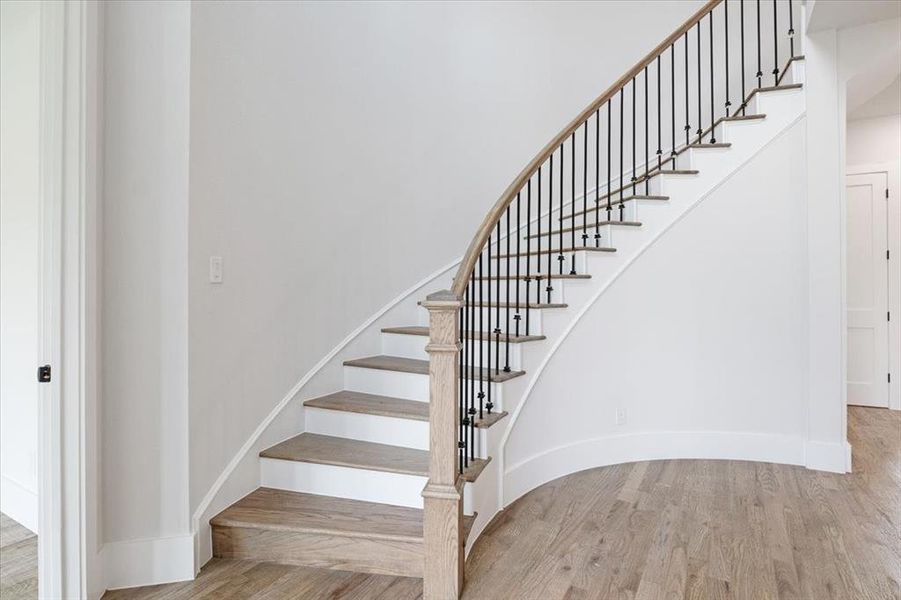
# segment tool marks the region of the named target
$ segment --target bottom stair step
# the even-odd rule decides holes
[[[267,561],[323,568],[402,576],[421,577],[423,568],[423,523],[422,510],[318,495],[259,488],[211,519],[214,557]],[[471,529],[475,516],[465,516],[464,521],[464,540]]]

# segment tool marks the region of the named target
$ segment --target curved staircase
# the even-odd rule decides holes
[[[462,588],[463,544],[482,529],[503,504],[496,491],[503,474],[492,459],[510,419],[552,345],[643,250],[804,113],[803,57],[795,55],[793,42],[789,59],[773,72],[773,86],[762,85],[760,66],[741,64],[742,99],[704,114],[700,86],[694,132],[688,121],[695,66],[688,61],[698,32],[698,82],[701,78],[701,23],[718,17],[713,9],[727,4],[710,2],[578,117],[537,156],[498,201],[475,237],[449,291],[430,296],[420,309],[420,322],[381,329],[381,353],[343,362],[344,389],[306,401],[303,432],[260,453],[260,488],[211,519],[214,556],[425,578],[426,598],[455,598]],[[662,128],[658,109],[656,131],[647,107],[649,68],[656,68],[659,107],[661,55],[672,70],[672,87],[681,85],[675,74],[683,56],[674,49],[681,40],[685,45],[685,127],[676,140],[676,106],[669,127]],[[611,143],[614,116],[621,120],[631,101],[632,136],[625,136],[630,123],[618,126],[620,150]],[[744,16],[753,17],[752,3],[732,0],[727,5]],[[672,129],[671,146],[661,151],[661,129]],[[636,134],[636,118],[646,119]],[[623,136],[632,147],[623,153]],[[745,90],[745,72],[752,87]]]

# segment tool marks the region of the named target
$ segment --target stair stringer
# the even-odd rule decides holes
[[[528,345],[522,352],[522,368],[527,374],[505,384],[503,409],[511,413],[507,419],[487,432],[486,445],[479,454],[495,457],[471,488],[472,508],[478,515],[467,543],[467,554],[483,530],[504,507],[530,490],[516,490],[515,497],[505,494],[505,445],[522,409],[539,379],[557,351],[582,318],[624,272],[665,234],[737,172],[804,117],[806,108],[804,89],[769,92],[755,98],[755,109],[768,117],[759,121],[722,123],[717,129],[717,139],[734,143],[728,152],[717,152],[710,157],[692,152],[691,167],[702,172],[691,178],[663,177],[653,192],[669,196],[669,202],[641,201],[626,218],[640,220],[643,226],[614,232],[612,244],[617,250],[614,256],[586,253],[582,263],[592,279],[560,282],[565,284],[563,301],[570,305],[568,309],[554,312],[543,317],[543,332],[548,339]],[[802,71],[795,81],[804,80]]]

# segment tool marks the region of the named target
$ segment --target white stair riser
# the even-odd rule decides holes
[[[572,272],[573,260],[575,258],[575,272],[579,274],[586,273],[586,251],[564,252],[563,271],[566,275]],[[509,261],[511,274],[516,275],[516,264],[519,263],[521,275],[525,273],[526,261],[530,259],[522,255],[522,257],[511,257]],[[552,275],[559,275],[559,252],[555,252],[552,256]],[[506,275],[507,263],[506,259],[495,261],[501,263],[502,271]],[[542,266],[542,272],[546,272],[547,262],[547,255],[543,255]],[[505,282],[501,281],[501,296],[506,298]],[[570,248],[570,239],[568,233],[564,243],[564,248]],[[559,240],[555,237],[551,248],[559,248]],[[579,248],[582,244],[582,238],[577,238],[576,243]],[[511,280],[511,295],[515,298],[515,291]],[[594,247],[594,241],[592,236],[589,241],[590,247]],[[535,267],[534,257],[531,257],[533,272]],[[497,291],[492,287],[492,301]],[[605,242],[604,247],[610,247]],[[593,228],[590,235],[594,235]]]
[[[721,170],[731,163],[728,154],[731,148],[703,148],[701,149],[691,148],[683,154],[688,154],[693,165],[693,169],[699,170],[703,175],[712,170]]]
[[[367,414],[307,407],[305,418],[306,431],[311,433],[425,450],[429,450],[429,422],[423,421]]]
[[[423,336],[402,334],[382,333],[382,353],[386,355],[418,359],[428,359],[428,353],[424,350],[428,339]],[[521,344],[510,343],[509,348],[509,365],[514,369],[518,370],[521,364]],[[496,344],[494,341],[480,341],[479,345],[484,355],[491,351],[491,356],[494,357]],[[507,361],[507,344],[502,340],[500,344],[500,358],[502,367]],[[505,320],[505,311],[502,309],[501,316],[502,321],[501,326],[502,331],[507,331],[507,324]],[[511,332],[515,327],[513,319],[511,310],[510,327]],[[494,327],[494,315],[492,315],[492,327]],[[475,351],[478,352],[478,345]]]
[[[427,402],[429,398],[429,378],[427,374],[418,374],[393,371],[345,366],[344,370],[345,390],[361,392]],[[492,385],[492,400],[497,407],[501,406],[502,393],[500,384],[487,384],[483,386]]]
[[[805,63],[802,59],[802,61],[793,61],[790,69],[790,73],[787,77],[791,78],[791,83],[804,83],[806,79],[805,78]]]
[[[520,332],[524,335],[528,333],[530,335],[542,335],[542,321],[545,310],[538,310],[532,309],[528,311],[528,332],[526,329],[526,304],[524,294],[520,299],[520,308],[519,313],[522,317],[520,321]],[[492,324],[494,322],[496,308],[481,308],[476,311],[471,318],[475,319],[476,327],[478,329],[478,319],[482,318],[484,323],[487,323],[489,310],[491,313]],[[428,325],[428,314],[425,309],[421,309],[420,313],[419,324],[424,325]],[[515,329],[515,323],[512,322],[512,315],[515,314],[515,296],[514,298],[514,305],[511,309],[511,329]],[[534,289],[529,297],[530,303],[534,303],[535,297]],[[564,309],[546,309],[551,311]],[[505,308],[501,307],[502,315]]]
[[[547,255],[542,258],[540,274],[536,270],[537,266],[533,256],[530,268],[531,281],[527,282],[510,280],[509,292],[505,280],[501,281],[500,290],[497,289],[497,281],[475,281],[472,290],[475,300],[487,303],[490,295],[491,302],[515,303],[518,285],[520,301],[524,303],[527,293],[531,302],[536,302],[539,298],[538,290],[540,289],[540,303],[548,303],[547,286]],[[568,282],[554,277],[558,272],[556,256],[552,256],[552,290],[550,296],[550,303],[565,303],[565,289]],[[536,278],[541,276],[540,285]]]
[[[672,197],[681,197],[692,193],[693,188],[698,187],[700,177],[700,175],[668,174],[665,168],[662,173],[651,178],[651,191],[650,195],[658,195]]]
[[[422,508],[421,492],[427,480],[426,477],[336,466],[266,458],[261,458],[261,486],[284,490],[402,506]]]
[[[282,490],[313,494],[415,508],[423,508],[422,491],[427,481],[427,477],[361,469],[274,459],[261,458],[261,486]],[[471,514],[473,505],[471,485],[464,486],[464,513]]]

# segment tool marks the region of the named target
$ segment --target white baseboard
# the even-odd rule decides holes
[[[833,443],[814,441],[807,441],[806,448],[805,466],[809,469],[839,473],[846,473],[851,472],[851,446],[847,442],[843,443]]]
[[[503,476],[503,505],[507,505],[538,486],[563,476],[590,468],[640,461],[671,459],[712,459],[741,460],[799,465],[805,465],[805,440],[798,436],[719,431],[715,432],[643,432],[583,440],[543,452],[520,462],[507,469]]]
[[[0,511],[36,534],[38,533],[38,496],[37,492],[29,490],[21,484],[6,476],[0,476]]]
[[[190,580],[194,578],[194,539],[192,535],[105,543],[101,552],[105,569],[106,589],[117,589]]]

